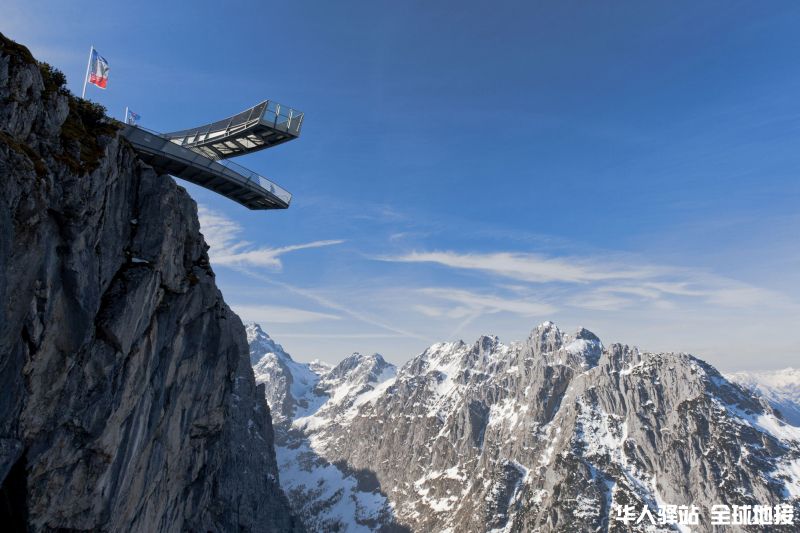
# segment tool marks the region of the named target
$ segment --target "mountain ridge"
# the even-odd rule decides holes
[[[605,347],[597,336],[582,327],[568,335],[548,321],[535,328],[524,342],[504,344],[495,336],[482,336],[470,345],[462,341],[435,344],[397,369],[395,377],[371,383],[369,389],[349,397],[330,388],[318,389],[317,407],[276,426],[276,431],[287,435],[290,446],[300,443],[321,462],[340,467],[342,480],[351,472],[368,472],[374,481],[372,493],[391,514],[383,513],[381,525],[420,531],[551,531],[614,528],[612,507],[626,501],[653,508],[665,503],[696,503],[708,511],[714,503],[745,504],[788,502],[797,508],[800,495],[800,429],[782,420],[767,402],[727,379],[705,362],[685,353],[648,353],[620,343]],[[312,471],[306,480],[294,473],[296,482],[288,492],[308,499],[302,514],[313,521],[316,499],[301,487],[314,481]],[[360,524],[351,512],[346,531],[374,530]],[[712,531],[708,522],[699,531]]]

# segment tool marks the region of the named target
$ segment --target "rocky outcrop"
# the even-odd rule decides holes
[[[355,352],[334,367],[318,361],[307,363],[296,362],[257,325],[253,323],[246,328],[257,382],[267,383],[265,394],[275,414],[276,448],[282,486],[289,498],[293,509],[309,531],[359,533],[378,531],[385,533],[403,533],[409,531],[396,523],[391,506],[372,472],[350,469],[343,463],[335,464],[316,453],[308,439],[307,429],[319,423],[325,424],[351,411],[356,403],[380,392],[382,384],[394,377],[394,367],[377,354],[366,356]]]
[[[174,181],[141,163],[97,107],[66,94],[61,74],[35,62],[27,50],[0,35],[0,483],[0,520],[5,530],[138,531],[294,531],[298,529],[278,482],[272,427],[263,387],[255,385],[243,325],[224,302],[214,280],[192,200]]]
[[[273,421],[277,423],[283,422],[293,415],[299,407],[308,407],[306,400],[306,393],[315,386],[318,380],[318,375],[311,370],[306,365],[295,363],[283,349],[281,345],[276,343],[256,324],[248,324],[246,328],[248,344],[250,349],[250,360],[253,367],[257,383],[264,387],[266,399],[272,410]]]
[[[392,512],[385,522],[418,531],[518,532],[667,531],[679,529],[677,524],[625,523],[616,520],[617,510],[630,504],[638,515],[644,508],[657,518],[659,508],[668,505],[696,505],[702,517],[692,531],[739,531],[743,528],[712,526],[710,512],[713,505],[793,505],[798,520],[792,525],[749,526],[746,531],[795,531],[800,517],[800,428],[787,423],[767,402],[725,378],[705,362],[683,353],[646,353],[620,343],[605,347],[595,335],[583,328],[570,336],[548,321],[534,329],[525,342],[506,344],[489,335],[469,344],[462,341],[435,344],[400,368],[395,377],[369,380],[366,388],[352,386],[370,368],[348,357],[336,372],[321,373],[317,386],[306,395],[306,404],[320,407],[295,412],[289,432],[298,450],[305,446],[316,459],[307,466],[280,460],[284,453],[279,447],[279,466],[290,470],[294,491],[311,498],[318,478],[316,467],[326,462],[372,483],[360,487],[368,495],[385,497]],[[316,507],[307,502],[306,513]]]

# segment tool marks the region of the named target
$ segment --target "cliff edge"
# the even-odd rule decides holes
[[[262,386],[255,385],[243,326],[224,301],[214,281],[193,200],[170,177],[158,175],[136,157],[98,107],[67,94],[62,74],[35,61],[28,50],[0,35],[0,484],[0,523],[17,530],[134,531],[299,531],[279,486],[270,416]]]

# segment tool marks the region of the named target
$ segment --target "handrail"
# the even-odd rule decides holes
[[[299,136],[304,113],[270,100],[266,100],[246,110],[221,120],[197,127],[166,133],[164,137],[175,141],[182,140],[184,144],[196,144],[208,141],[210,133],[221,131],[227,132],[240,130],[262,121],[266,124],[295,136]],[[195,137],[190,143],[185,140],[190,137]],[[205,132],[201,140],[201,132]]]
[[[291,201],[292,195],[276,183],[245,167],[229,160],[214,160],[171,141],[166,135],[138,125],[127,125],[127,127],[137,129],[150,134],[164,141],[164,145],[154,149],[163,154],[168,154],[170,158],[179,160],[187,164],[213,169],[216,164],[230,171],[235,176],[273,196],[284,202],[288,205]],[[180,154],[181,150],[192,154],[192,157],[185,157]],[[231,176],[223,171],[216,169],[221,174]],[[166,147],[175,147],[167,152]]]

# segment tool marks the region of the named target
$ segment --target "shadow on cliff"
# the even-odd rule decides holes
[[[26,462],[24,454],[10,469],[0,488],[0,524],[3,524],[3,531],[12,532],[27,532],[27,487]]]

